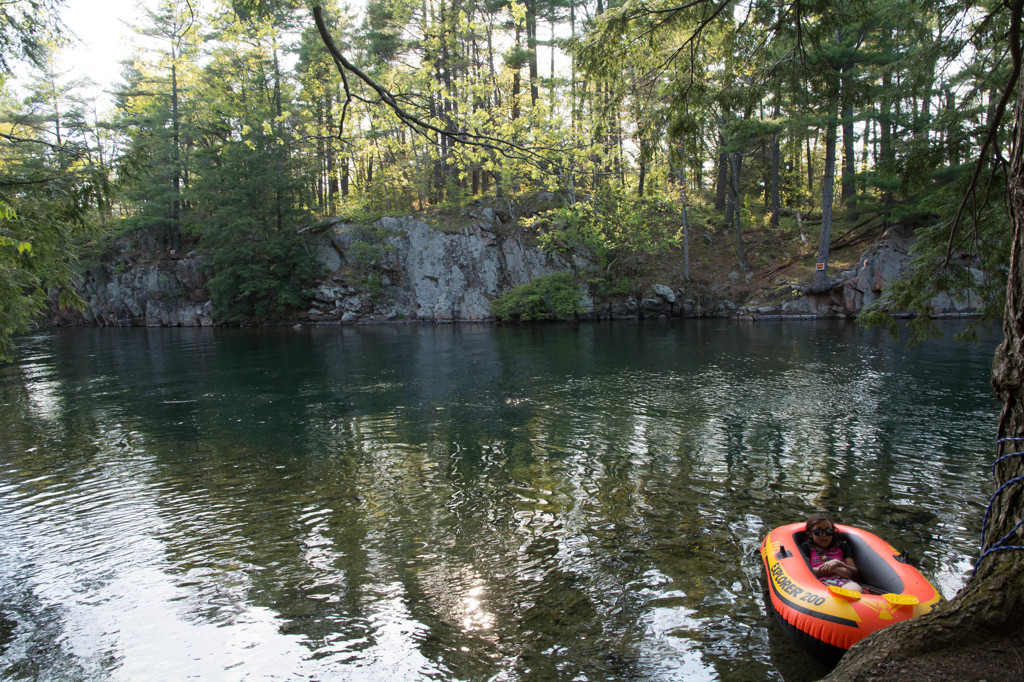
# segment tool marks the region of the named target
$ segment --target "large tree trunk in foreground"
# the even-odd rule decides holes
[[[976,574],[953,600],[926,616],[886,628],[854,646],[827,680],[899,679],[904,680],[1024,680],[1024,549],[1006,549],[991,551],[979,564]],[[1024,438],[1024,88],[1020,88],[1015,110],[1016,124],[1009,184],[1009,201],[1013,238],[1006,307],[1003,326],[1004,340],[996,352],[991,380],[996,393],[1003,403],[996,439]],[[1024,531],[1014,527],[1024,516],[1024,480],[1013,480],[1024,475],[1024,456],[1011,456],[995,464],[993,499],[984,532],[985,552],[1001,541],[1003,546],[1024,546]],[[1024,442],[1003,442],[994,450],[996,458],[1024,450]]]

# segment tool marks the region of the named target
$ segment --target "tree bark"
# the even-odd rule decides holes
[[[685,281],[690,281],[690,236],[689,223],[687,209],[687,196],[686,163],[685,158],[679,164],[677,176],[680,189],[681,215],[683,226],[683,245],[684,249],[683,258],[683,277]]]
[[[850,219],[856,219],[856,187],[855,182],[856,166],[855,157],[853,109],[852,101],[853,97],[851,79],[845,72],[841,77],[841,81],[843,146],[843,165],[841,194],[843,204],[850,212]]]
[[[813,182],[814,170],[812,154],[811,141],[809,135],[806,139],[807,185],[808,193],[812,195],[814,194]]]
[[[531,106],[535,108],[539,97],[539,89],[538,85],[539,75],[537,47],[537,0],[529,0],[525,1],[526,15],[527,47],[529,54],[529,70],[531,101]]]
[[[173,254],[179,250],[181,230],[180,224],[181,194],[181,169],[179,99],[176,64],[177,58],[176,48],[172,48],[171,59],[172,89],[172,119],[173,141],[172,147],[173,163],[173,174],[172,183],[174,191],[174,197],[172,201],[172,221],[170,239],[170,250]]]
[[[739,193],[740,175],[742,160],[742,152],[736,151],[732,153],[731,170],[730,195],[730,206],[733,210],[732,215],[738,267],[744,272],[752,271],[752,267],[745,254],[742,235],[742,214],[739,204]]]
[[[720,133],[719,138],[719,151],[715,206],[716,210],[722,210],[726,208],[729,178],[729,155],[724,151],[725,141],[724,137]]]
[[[770,157],[770,187],[769,191],[770,203],[770,226],[776,230],[779,226],[779,220],[781,209],[780,186],[780,160],[781,152],[780,148],[779,131],[772,134]]]
[[[827,125],[825,170],[823,178],[822,193],[822,219],[815,273],[811,286],[811,292],[822,292],[826,290],[829,284],[828,267],[833,211],[837,137],[837,121],[833,117]]]
[[[877,121],[879,126],[879,151],[877,163],[879,173],[883,178],[888,179],[894,174],[895,154],[893,140],[893,114],[892,109],[893,89],[892,76],[889,70],[884,70],[882,80],[881,105],[878,111]],[[893,199],[892,192],[887,183],[881,193],[882,204],[890,204]],[[883,46],[888,49],[891,42],[891,36],[886,36]]]

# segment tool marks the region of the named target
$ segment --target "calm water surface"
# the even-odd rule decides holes
[[[948,598],[962,588],[976,554],[998,407],[987,384],[994,338],[975,346],[944,340],[913,349],[843,322],[686,322],[495,329],[489,326],[221,330],[197,329],[71,329],[23,338],[15,363],[0,367],[0,677],[15,680],[261,680],[747,680],[812,678],[819,670],[764,616],[757,545],[767,530],[825,507],[904,548]]]

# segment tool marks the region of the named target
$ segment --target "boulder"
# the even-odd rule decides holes
[[[854,314],[863,310],[877,300],[882,294],[886,283],[899,277],[906,271],[909,250],[913,243],[913,233],[911,229],[902,225],[895,225],[887,230],[882,237],[864,252],[853,271],[855,274],[844,282],[842,288],[846,313]]]
[[[913,229],[902,225],[893,225],[860,257],[857,265],[840,285],[842,301],[831,301],[834,312],[854,315],[861,312],[884,295],[885,289],[889,283],[906,274],[911,266],[909,253],[914,243]],[[937,315],[970,313],[975,311],[980,298],[966,294],[957,298],[942,293],[931,301],[932,313]],[[975,280],[980,282],[983,275],[976,269],[968,268]]]
[[[653,287],[654,293],[660,297],[666,302],[673,305],[676,301],[676,294],[670,287],[660,284],[654,284]]]

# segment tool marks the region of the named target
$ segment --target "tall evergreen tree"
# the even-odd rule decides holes
[[[209,260],[211,297],[216,320],[237,323],[282,319],[308,303],[308,288],[318,271],[315,261],[305,248],[298,230],[310,223],[312,214],[302,200],[304,183],[296,147],[293,115],[283,104],[293,100],[292,87],[280,68],[278,22],[253,18],[244,23],[222,22],[214,26],[217,45],[204,69],[203,88],[196,98],[204,104],[200,115],[202,128],[215,132],[197,154],[196,173],[191,192],[196,207],[193,228],[200,238],[200,247]]]
[[[195,131],[187,114],[192,105],[195,65],[193,59],[197,53],[200,36],[199,18],[192,3],[181,0],[163,0],[156,8],[145,10],[146,24],[137,27],[138,34],[151,41],[153,61],[139,59],[125,67],[126,88],[117,93],[118,125],[128,136],[129,142],[119,164],[121,175],[132,180],[125,195],[134,203],[127,228],[151,234],[168,251],[177,252],[180,248],[186,220],[186,195],[190,172],[189,163],[195,140]]]

